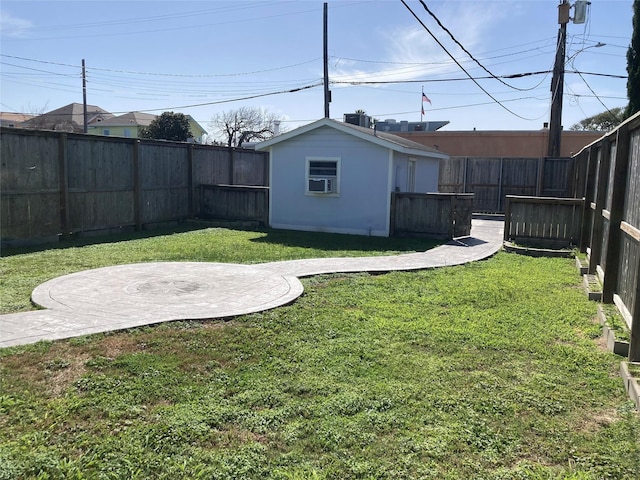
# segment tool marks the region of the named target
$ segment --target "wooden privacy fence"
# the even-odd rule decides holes
[[[527,246],[549,248],[563,248],[571,246],[580,246],[582,227],[582,222],[584,199],[568,199],[547,197],[514,196],[508,195],[506,199],[504,240]]]
[[[474,195],[470,194],[432,193],[413,193],[393,192],[391,200],[391,216],[390,235],[407,236],[425,236],[450,239],[470,235]]]
[[[269,226],[268,212],[269,187],[262,187],[223,185],[200,185],[201,199],[201,217],[206,218],[259,222],[262,226]]]
[[[474,193],[474,211],[478,213],[504,213],[506,195],[563,197],[575,197],[574,162],[574,158],[500,158],[478,157],[452,157],[440,161],[439,192]]]
[[[636,114],[604,137],[584,148],[575,158],[586,167],[583,177],[583,187],[585,199],[584,214],[585,220],[582,233],[583,243],[589,258],[589,274],[597,274],[602,284],[602,295],[604,303],[615,303],[631,331],[629,357],[631,361],[640,361],[640,114]]]
[[[1,137],[0,156],[3,162],[0,174],[1,234],[2,244],[16,244],[53,239],[75,233],[132,228],[140,229],[152,224],[177,221],[197,216],[200,211],[198,188],[200,184],[239,184],[265,186],[268,181],[268,153],[184,143],[107,137],[47,131],[4,128],[0,130]]]

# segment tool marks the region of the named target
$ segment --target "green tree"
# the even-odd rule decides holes
[[[621,123],[626,118],[623,107],[617,107],[586,118],[575,124],[570,127],[570,130],[575,131],[607,131],[611,130]]]
[[[150,125],[141,131],[140,135],[142,138],[159,139],[175,141],[186,141],[193,136],[190,130],[188,118],[183,113],[165,112],[152,121]]]
[[[627,118],[640,110],[640,0],[634,0],[633,5],[633,31],[630,45],[627,52],[627,70],[628,74],[627,85],[627,94],[629,101],[626,111]]]

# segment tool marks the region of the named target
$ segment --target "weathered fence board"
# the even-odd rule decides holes
[[[69,233],[106,230],[118,227],[134,225],[133,195],[132,191],[123,191],[99,192],[82,193],[70,192],[68,201],[69,219]]]
[[[543,165],[543,178],[540,190],[540,195],[548,197],[557,197],[566,198],[576,194],[571,190],[574,170],[574,160],[571,158],[545,158]]]
[[[2,218],[2,237],[5,242],[12,242],[19,239],[33,239],[40,238],[44,240],[52,240],[60,234],[61,227],[60,216],[60,195],[58,191],[52,192],[41,191],[33,194],[19,194],[3,191],[0,214]]]
[[[268,212],[269,187],[247,186],[217,185],[200,185],[201,197],[201,216],[205,218],[227,220],[255,221],[266,227],[269,223]]]
[[[431,193],[424,194],[399,192],[392,194],[391,209],[391,222],[390,235],[407,236],[422,236],[451,239],[460,236],[466,236],[470,234],[471,224],[471,213],[473,209],[473,194]]]
[[[439,192],[464,193],[475,193],[475,211],[486,213],[504,213],[504,199],[506,195],[562,197],[566,198],[574,196],[577,185],[574,178],[574,158],[524,158],[456,157],[440,160],[439,185]]]
[[[555,248],[563,248],[571,246],[578,246],[581,238],[582,218],[584,199],[570,199],[547,197],[531,197],[507,196],[505,219],[504,240],[532,247]]]
[[[0,133],[2,138],[0,154],[3,164],[0,173],[0,227],[2,245],[47,241],[70,234],[92,231],[110,231],[124,227],[141,229],[148,224],[177,221],[197,215],[200,197],[194,193],[201,183],[226,183],[239,180],[253,185],[267,184],[268,154],[249,150],[181,143],[18,129],[2,127]]]
[[[630,361],[640,361],[640,256],[640,114],[636,114],[618,127],[581,151],[576,157],[589,165],[584,188],[586,201],[590,206],[592,219],[589,225],[590,231],[583,236],[589,243],[583,247],[589,254],[589,274],[598,273],[603,282],[602,287],[603,301],[607,303],[615,302],[631,330],[629,357]]]
[[[189,200],[191,181],[188,149],[179,144],[153,143],[155,144],[141,144],[139,153],[140,163],[140,177],[142,212],[141,217],[143,223],[149,223],[164,222],[188,218],[191,208]]]
[[[24,238],[41,237],[47,239],[58,235],[61,227],[61,206],[59,166],[59,137],[54,135],[10,137],[3,135],[0,144],[0,157],[2,164],[0,171],[0,192],[2,199],[0,213],[2,236],[10,240]]]
[[[438,188],[439,192],[448,193],[464,193],[466,188],[466,174],[465,169],[467,161],[466,157],[451,157],[445,160],[440,160]]]
[[[74,136],[66,138],[66,197],[67,217],[62,234],[94,231],[133,225],[135,219],[133,213],[132,192],[134,184],[131,141],[125,143],[106,138],[99,137],[95,140],[82,136]]]

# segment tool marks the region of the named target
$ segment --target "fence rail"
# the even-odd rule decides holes
[[[630,361],[640,361],[640,151],[640,114],[636,114],[611,132],[586,147],[576,155],[576,160],[586,167],[580,179],[585,198],[584,212],[585,218],[582,231],[583,249],[589,254],[589,274],[597,274],[602,283],[602,295],[604,303],[616,303],[631,331],[629,357]]]
[[[575,196],[574,168],[575,162],[573,158],[562,158],[453,157],[440,161],[439,192],[470,193],[475,194],[474,211],[478,213],[505,213],[505,199],[506,195],[562,197],[566,198]]]
[[[37,131],[2,127],[0,153],[3,163],[0,174],[1,242],[6,245],[47,241],[77,233],[118,230],[124,228],[141,229],[153,224],[178,221],[198,215],[201,209],[198,187],[202,184],[239,184],[264,187],[268,181],[268,154],[249,150],[171,142],[108,137],[48,131]]]
[[[450,239],[470,235],[474,195],[472,194],[432,193],[415,193],[393,192],[391,202],[391,220],[390,235],[407,236],[425,236]]]
[[[584,199],[571,199],[548,197],[515,196],[507,195],[506,202],[504,240],[527,246],[549,248],[563,248],[571,246],[580,246],[582,230],[582,223]]]

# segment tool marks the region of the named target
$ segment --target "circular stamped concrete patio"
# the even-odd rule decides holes
[[[502,246],[502,219],[473,218],[472,236],[454,240],[431,250],[390,256],[312,259],[275,262],[253,265],[188,262],[165,262],[121,265],[78,272],[50,280],[36,287],[32,294],[32,302],[45,309],[0,316],[0,347],[27,344],[43,340],[55,340],[176,320],[217,319],[264,311],[291,303],[304,292],[298,277],[329,273],[402,271],[458,265],[486,258],[496,253]]]
[[[89,270],[59,277],[39,285],[32,293],[32,301],[42,307],[59,311],[63,310],[120,317],[153,318],[154,322],[181,319],[221,318],[266,310],[290,303],[302,294],[303,286],[296,277],[278,274],[265,269],[245,265],[189,262],[162,262],[156,263],[130,264]]]

